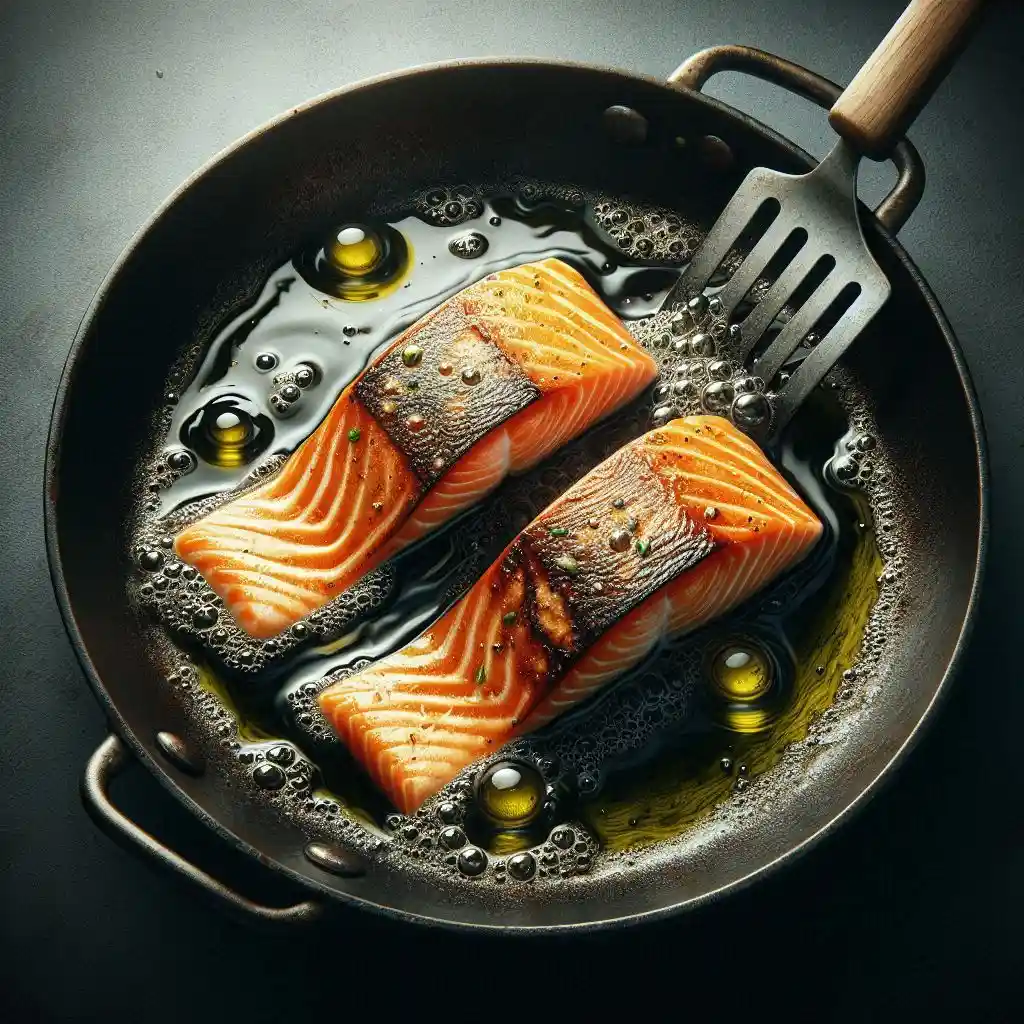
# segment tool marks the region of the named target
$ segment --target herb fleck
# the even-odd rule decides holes
[[[350,442],[356,442],[360,440],[361,434],[361,429],[354,427],[349,430],[347,435]]]
[[[573,557],[567,555],[556,558],[554,564],[570,576],[574,576],[578,574],[579,570],[579,564]]]
[[[404,365],[411,368],[418,366],[422,359],[424,350],[421,346],[414,344],[410,344],[403,350],[401,358]]]

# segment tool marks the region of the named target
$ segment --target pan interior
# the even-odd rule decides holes
[[[92,387],[73,387],[61,453],[60,506],[78,495],[74,515],[61,514],[61,553],[79,628],[114,703],[144,744],[160,728],[189,727],[181,692],[160,679],[168,670],[149,657],[160,644],[158,630],[142,628],[122,592],[105,596],[130,627],[128,646],[89,610],[110,576],[130,574],[125,539],[133,515],[132,471],[139,463],[138,441],[166,383],[167,365],[253,300],[272,267],[327,225],[394,207],[411,194],[478,181],[556,181],[591,194],[602,192],[680,211],[698,235],[750,161],[792,168],[793,155],[759,137],[753,128],[698,101],[633,79],[578,69],[532,69],[540,77],[555,76],[572,97],[578,118],[546,124],[534,147],[527,147],[499,101],[478,90],[440,118],[437,139],[428,144],[406,111],[375,151],[361,94],[313,108],[212,169],[151,228],[122,268],[88,333],[75,372]],[[928,508],[949,508],[948,522],[977,522],[977,483],[968,411],[949,355],[920,363],[887,342],[910,334],[942,356],[944,341],[900,262],[880,248],[888,272],[903,283],[889,309],[857,349],[838,383],[850,408],[869,395],[871,408],[862,407],[902,489],[886,488],[881,517],[897,510],[901,586],[892,598],[900,628],[887,630],[888,642],[869,643],[870,665],[847,685],[844,705],[823,714],[810,739],[793,744],[769,773],[681,838],[610,858],[604,868],[553,887],[546,898],[501,896],[499,906],[522,925],[573,923],[667,907],[705,895],[762,867],[827,824],[873,779],[914,728],[941,680],[962,622],[973,571],[971,530],[926,530]],[[315,810],[287,817],[240,807],[224,777],[211,770],[202,781],[184,783],[188,793],[242,839],[321,885],[395,909],[464,921],[485,921],[496,905],[472,889],[445,893],[445,910],[438,907],[428,879],[391,867],[348,882],[329,878],[301,858],[302,841],[315,829]],[[647,118],[647,139],[630,145],[609,128],[605,111],[613,102],[629,104]],[[93,397],[125,358],[137,376],[129,399],[114,411]],[[105,457],[90,478],[71,456],[81,433],[68,428],[77,416],[88,437],[105,439]],[[215,213],[226,250],[187,257],[198,216]],[[513,67],[459,70],[495,85],[494,75],[512,76],[529,106],[538,82]],[[457,182],[437,166],[459,129],[470,139]],[[162,297],[168,311],[158,324],[145,303],[160,280],[174,279],[182,295]],[[244,166],[252,189],[229,199],[220,180],[229,163]],[[374,108],[399,114],[402,80],[377,86]],[[900,383],[931,398],[910,408],[898,400]],[[440,76],[432,101],[455,102],[452,80]],[[395,180],[393,156],[409,147],[402,181]],[[131,346],[143,326],[150,341],[144,354]],[[719,144],[706,140],[712,129],[730,145],[728,163]],[[80,550],[85,526],[93,530],[89,553]],[[178,682],[198,668],[177,665]],[[325,152],[322,139],[346,140]],[[941,589],[934,584],[939,570],[949,583]],[[545,119],[526,117],[533,131]],[[136,660],[128,681],[125,659]]]

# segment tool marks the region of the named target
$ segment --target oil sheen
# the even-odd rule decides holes
[[[243,785],[315,834],[362,853],[456,882],[489,881],[508,887],[586,874],[606,855],[673,839],[744,794],[827,709],[853,692],[881,582],[899,563],[885,499],[887,458],[855,387],[820,388],[771,456],[826,524],[826,538],[805,564],[718,622],[660,648],[638,669],[543,731],[518,740],[467,770],[412,817],[395,814],[334,738],[317,710],[316,695],[329,683],[412,640],[460,596],[522,526],[619,445],[674,415],[759,408],[772,384],[751,379],[730,355],[728,326],[710,302],[686,311],[658,310],[700,237],[695,220],[674,211],[538,182],[515,187],[431,189],[383,218],[340,220],[269,277],[258,297],[206,341],[158,419],[159,433],[139,474],[139,513],[132,542],[134,598],[160,628],[171,685]],[[523,477],[508,480],[486,501],[275,640],[257,642],[241,633],[200,576],[172,555],[175,531],[271,472],[313,431],[347,384],[403,329],[455,292],[495,270],[555,255],[578,269],[660,363],[661,377],[639,400]]]

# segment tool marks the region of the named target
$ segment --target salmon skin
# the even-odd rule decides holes
[[[808,553],[822,533],[823,525],[750,439],[722,417],[695,416],[673,421],[625,446],[579,481],[526,528],[457,604],[409,646],[328,687],[319,696],[320,707],[337,734],[399,810],[409,814],[473,761],[497,749],[515,735],[545,725],[643,660],[662,638],[688,632],[742,602]]]
[[[180,533],[174,542],[178,555],[201,572],[242,629],[258,639],[275,636],[332,599],[380,563],[480,500],[510,473],[521,473],[638,395],[657,375],[657,366],[577,271],[553,258],[495,273],[458,293],[407,330],[344,391],[322,424],[293,454],[276,477],[222,506]]]

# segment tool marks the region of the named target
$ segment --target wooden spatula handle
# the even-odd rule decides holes
[[[951,63],[966,39],[970,26],[985,0],[911,0],[903,14],[857,74],[830,111],[829,120],[836,132],[867,156],[877,159],[886,158],[945,75]]]

